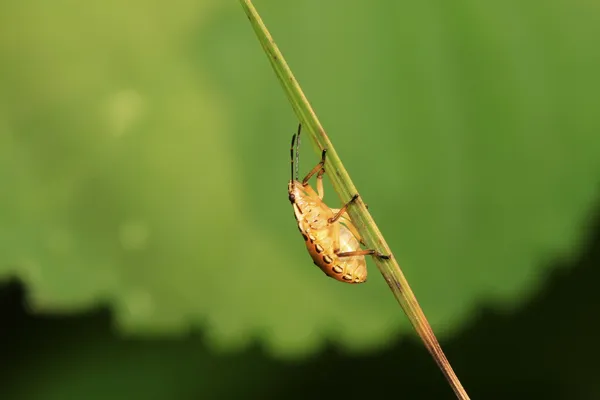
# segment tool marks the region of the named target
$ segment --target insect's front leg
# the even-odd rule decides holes
[[[302,185],[305,186],[307,185],[310,178],[316,173],[322,170],[323,170],[323,174],[324,172],[323,168],[325,163],[327,149],[323,149],[322,154],[321,160],[306,176],[302,181]],[[321,189],[320,194],[322,193],[322,187],[321,185]],[[322,173],[319,174],[322,175]],[[322,185],[322,181],[321,184]]]

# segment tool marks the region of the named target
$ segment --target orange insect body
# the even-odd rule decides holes
[[[290,185],[290,193],[293,193],[296,200],[293,204],[295,216],[301,233],[304,239],[308,251],[315,264],[327,275],[337,280],[350,283],[361,283],[366,281],[367,276],[366,261],[364,255],[348,257],[342,259],[335,253],[342,252],[349,252],[360,250],[360,243],[347,227],[338,222],[332,223],[327,222],[335,216],[334,212],[322,201],[310,186],[303,187],[301,182],[293,181]]]
[[[359,234],[346,211],[347,207],[357,199],[357,194],[341,209],[331,209],[322,201],[324,194],[322,177],[325,172],[324,165],[327,150],[323,150],[321,161],[309,173],[301,183],[298,179],[298,153],[301,125],[299,125],[298,134],[293,136],[291,153],[292,161],[292,177],[288,185],[288,191],[289,199],[293,206],[295,217],[309,253],[314,263],[327,275],[339,281],[349,283],[364,283],[367,278],[367,271],[365,255],[374,255],[384,258],[390,258],[371,250],[363,250],[359,247],[362,242]],[[317,172],[317,192],[308,184],[308,180]],[[296,136],[298,140],[296,151],[296,178],[294,178],[294,164],[293,149]]]

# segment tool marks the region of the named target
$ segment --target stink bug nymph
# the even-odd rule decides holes
[[[365,255],[371,255],[389,260],[390,255],[384,255],[372,249],[361,249],[360,244],[365,245],[346,211],[351,204],[359,198],[357,193],[340,209],[331,209],[323,201],[324,194],[323,179],[327,149],[323,149],[320,162],[300,182],[298,177],[301,124],[299,124],[297,134],[293,135],[290,152],[291,162],[291,179],[288,185],[288,195],[294,210],[295,217],[309,253],[314,263],[327,275],[339,281],[349,283],[364,283],[367,278],[367,271]],[[308,183],[309,179],[317,173],[317,193]],[[296,146],[294,158],[294,146],[296,142]]]

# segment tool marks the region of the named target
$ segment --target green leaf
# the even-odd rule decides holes
[[[180,332],[204,323],[215,345],[234,350],[259,335],[276,355],[310,355],[329,337],[356,351],[384,346],[390,338],[411,331],[371,262],[369,283],[351,288],[326,278],[311,263],[296,229],[286,193],[289,141],[297,122],[237,4],[204,0],[151,5],[142,2],[89,4],[3,2],[0,6],[0,222],[0,275],[16,274],[27,282],[33,310],[71,312],[101,301],[113,305],[120,328],[127,333]],[[599,10],[591,5],[555,0],[547,7],[514,1],[484,4],[466,1],[452,4],[374,2],[359,8],[345,7],[341,16],[338,3],[312,0],[298,3],[260,2],[261,12],[315,109],[373,216],[390,244],[436,333],[443,338],[462,326],[478,303],[489,302],[503,308],[514,308],[541,285],[548,259],[569,256],[581,238],[581,230],[596,196],[600,164],[600,120],[595,101],[600,90]],[[305,146],[302,171],[318,160]],[[326,199],[333,207],[340,202],[326,185]]]

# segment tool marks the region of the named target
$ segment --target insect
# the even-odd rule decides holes
[[[351,283],[363,283],[367,280],[366,255],[389,259],[390,255],[384,255],[372,249],[361,249],[360,244],[365,244],[347,212],[348,207],[358,199],[359,195],[355,194],[341,209],[331,209],[323,201],[324,194],[323,179],[327,149],[323,149],[320,162],[307,174],[303,180],[298,181],[300,136],[302,125],[299,124],[297,134],[293,135],[290,152],[291,162],[291,178],[288,185],[288,194],[294,210],[295,217],[309,253],[315,265],[319,267],[326,275],[342,282]],[[307,183],[316,172],[317,192]],[[296,142],[295,156],[293,147]]]

